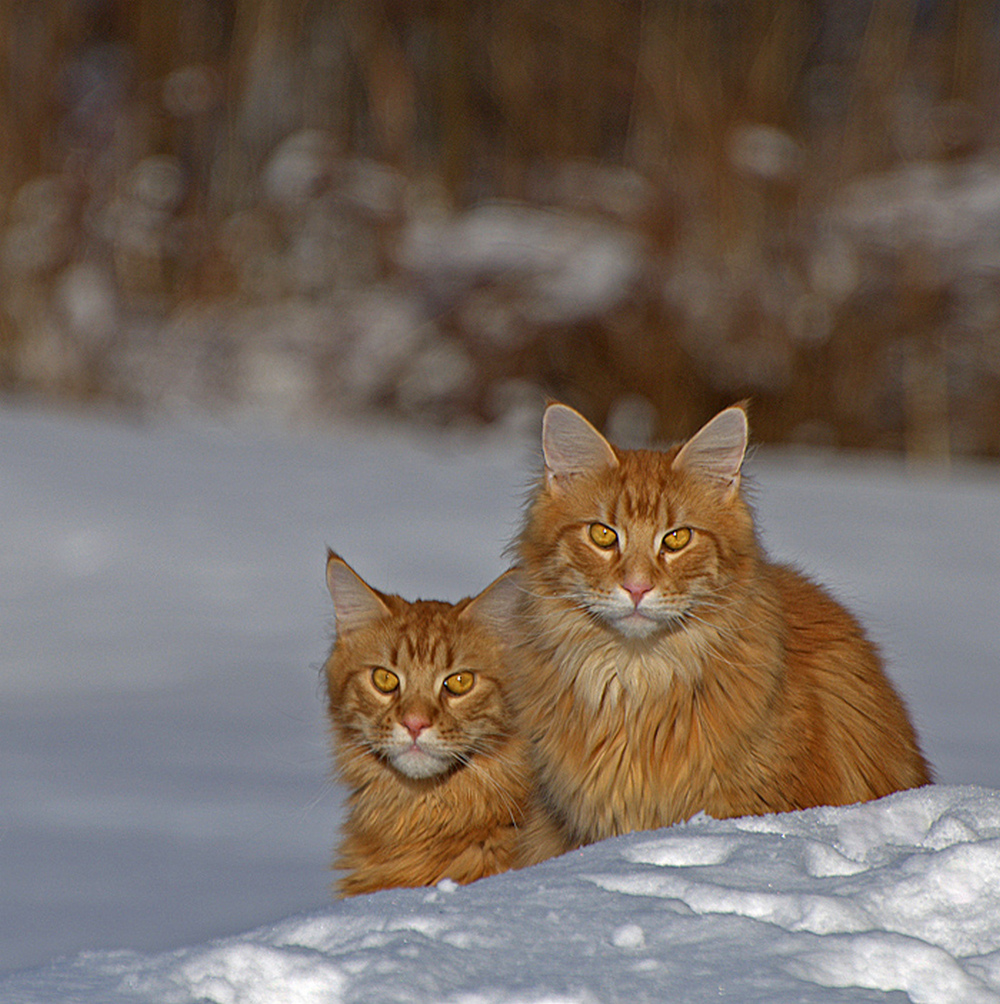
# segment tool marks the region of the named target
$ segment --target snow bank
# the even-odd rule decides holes
[[[940,786],[900,794],[867,805],[725,821],[698,817],[686,825],[610,840],[531,869],[460,887],[447,881],[433,889],[391,891],[337,903],[328,910],[194,948],[158,955],[96,952],[0,983],[0,998],[7,1001],[156,1002],[163,1004],[330,1004],[334,1002],[471,1002],[714,1001],[852,1001],[885,999],[869,993],[899,991],[918,1004],[1000,1002],[1000,793],[972,787]]]

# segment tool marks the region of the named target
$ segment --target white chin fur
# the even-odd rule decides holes
[[[636,638],[646,637],[662,629],[664,625],[657,621],[636,613],[627,616],[611,619],[609,622],[612,627],[625,637]]]
[[[389,758],[394,768],[404,775],[414,779],[428,778],[446,772],[451,766],[451,759],[416,748],[409,745],[407,748],[390,754]]]

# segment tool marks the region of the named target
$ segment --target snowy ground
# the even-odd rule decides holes
[[[0,968],[0,1001],[256,1001],[659,1001],[1000,1001],[1000,794],[1000,753],[996,714],[1000,692],[1000,471],[970,466],[945,477],[915,474],[893,461],[763,452],[752,461],[758,510],[769,549],[828,582],[868,623],[910,705],[942,785],[870,805],[745,821],[697,821],[671,831],[634,835],[470,887],[390,892],[330,905],[326,864],[334,840],[341,793],[330,783],[318,669],[328,643],[330,608],[323,584],[324,547],[334,545],[373,583],[409,595],[456,597],[477,590],[505,566],[499,553],[515,528],[533,444],[507,438],[422,438],[395,431],[346,429],[327,438],[191,426],[131,428],[7,407],[0,411]]]

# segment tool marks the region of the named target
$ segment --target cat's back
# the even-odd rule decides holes
[[[844,802],[865,800],[927,783],[932,779],[904,705],[886,675],[880,654],[851,613],[820,586],[792,567],[768,563],[762,571],[777,598],[781,614],[788,710],[806,721],[815,746],[809,752],[825,770],[828,785],[843,789],[836,801]],[[833,801],[828,794],[819,801]]]

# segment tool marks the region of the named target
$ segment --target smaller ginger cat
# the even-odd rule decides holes
[[[759,541],[740,481],[749,428],[743,407],[726,408],[687,442],[662,451],[614,448],[579,412],[555,402],[544,412],[542,446],[545,470],[532,498],[516,548],[523,591],[509,629],[520,725],[532,743],[537,782],[547,813],[547,828],[535,817],[524,838],[522,865],[617,834],[671,825],[703,811],[717,819],[863,801],[928,783],[932,778],[903,704],[884,672],[881,659],[855,619],[823,589],[792,568],[770,561]]]
[[[513,867],[520,827],[526,816],[533,786],[527,743],[515,731],[505,687],[505,653],[492,625],[517,592],[507,573],[474,598],[452,603],[423,600],[411,602],[373,590],[332,550],[327,561],[327,584],[335,606],[336,638],[325,668],[339,777],[351,788],[342,841],[334,867],[348,872],[338,882],[339,894],[347,896],[394,887],[432,885],[445,878],[466,883]]]

